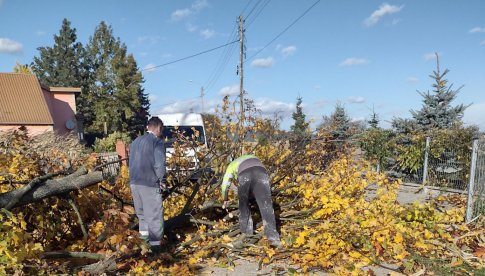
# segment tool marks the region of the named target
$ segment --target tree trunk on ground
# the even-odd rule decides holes
[[[70,175],[63,178],[53,180],[49,180],[34,187],[23,195],[13,207],[17,207],[39,201],[45,198],[65,194],[75,190],[82,189],[98,183],[103,180],[102,172],[98,171],[87,173],[86,169],[82,168]],[[0,194],[0,208],[4,208],[12,199],[19,195],[22,191],[18,189],[12,191]]]

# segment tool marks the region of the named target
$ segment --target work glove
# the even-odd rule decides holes
[[[163,179],[159,179],[158,184],[159,182],[159,193],[163,195],[162,196],[163,198],[167,197],[170,193],[170,191],[167,186],[167,184]]]

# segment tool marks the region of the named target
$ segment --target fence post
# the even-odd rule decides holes
[[[423,174],[422,183],[424,186],[427,180],[428,170],[428,157],[430,141],[430,137],[426,137],[426,141],[425,156],[424,164],[423,169]]]
[[[474,192],[475,176],[477,158],[478,148],[478,139],[474,139],[473,141],[470,171],[468,190],[467,206],[466,213],[466,221],[467,223],[471,221],[472,220],[473,210],[473,196]]]
[[[128,157],[127,148],[126,144],[121,140],[117,140],[116,145],[116,151],[120,159],[124,159],[124,158]],[[125,159],[122,163],[123,165],[127,165],[127,163]]]

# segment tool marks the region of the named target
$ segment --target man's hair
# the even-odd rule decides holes
[[[159,117],[155,116],[154,116],[149,119],[147,124],[147,128],[153,128],[161,126],[163,126],[163,122],[162,121]]]

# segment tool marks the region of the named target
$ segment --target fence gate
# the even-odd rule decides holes
[[[473,220],[481,215],[485,215],[485,139],[481,139],[479,140],[474,140],[473,144],[472,153],[472,160],[471,164],[469,181],[468,186],[468,195],[466,215],[466,223]]]

